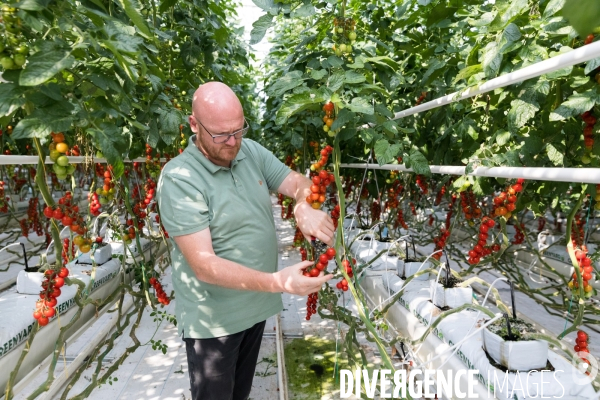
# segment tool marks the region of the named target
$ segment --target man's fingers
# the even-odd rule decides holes
[[[314,261],[312,261],[306,260],[308,261],[303,261],[295,265],[297,270],[303,270],[312,265],[314,265]]]

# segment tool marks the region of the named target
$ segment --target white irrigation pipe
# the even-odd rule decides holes
[[[7,155],[0,155],[0,165],[37,165],[39,161],[39,156]],[[95,163],[105,163],[108,161],[104,158],[101,158],[81,156],[68,156],[70,164]],[[145,162],[147,158],[138,158],[131,160],[122,160],[126,163],[137,162]],[[48,157],[46,157],[45,164],[53,164],[54,162]],[[166,158],[161,158],[159,162],[167,162]]]
[[[514,84],[568,67],[600,57],[600,41],[599,41],[571,51],[528,66],[519,70],[506,74],[474,87],[468,88],[461,92],[456,92],[417,106],[399,112],[394,115],[394,120],[402,118],[472,97]]]
[[[600,168],[554,168],[532,167],[485,167],[481,166],[477,167],[470,173],[466,174],[466,167],[460,166],[436,166],[434,165],[430,167],[432,173],[437,174],[462,175],[505,178],[512,179],[523,178],[529,180],[535,180],[578,183],[585,183],[600,184]],[[377,164],[353,163],[347,164],[340,164],[340,168],[361,168],[387,170],[395,170],[409,172],[414,172],[413,170],[402,165],[396,164],[386,164],[381,166]]]

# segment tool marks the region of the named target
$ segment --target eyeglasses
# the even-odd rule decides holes
[[[248,132],[249,128],[250,128],[244,116],[244,127],[241,129],[229,134],[214,135],[208,131],[204,125],[194,116],[194,118],[204,129],[212,138],[215,144],[221,144],[227,142],[232,135],[236,140],[241,138]]]

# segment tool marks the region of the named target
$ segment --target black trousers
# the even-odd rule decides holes
[[[266,320],[242,332],[226,336],[207,339],[184,338],[186,349],[191,387],[192,400],[247,400],[250,394]]]

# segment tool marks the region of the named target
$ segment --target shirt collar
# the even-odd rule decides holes
[[[230,170],[230,168],[217,165],[212,162],[200,151],[196,145],[196,136],[195,134],[190,137],[190,139],[188,142],[188,146],[185,151],[192,155],[196,160],[200,162],[209,172],[213,174],[221,170]],[[240,161],[246,157],[244,150],[245,145],[242,138],[242,144],[238,153],[234,160],[232,160],[231,167],[232,169]]]

